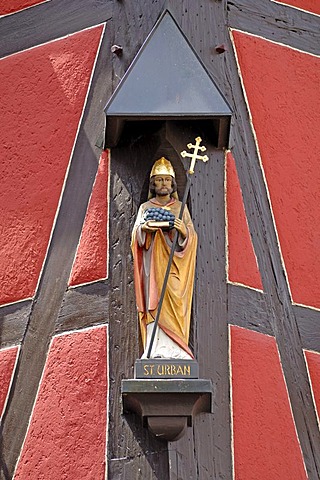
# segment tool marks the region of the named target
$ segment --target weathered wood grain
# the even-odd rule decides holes
[[[77,287],[69,290],[65,293],[61,309],[55,325],[55,334],[72,330],[90,327],[104,323],[108,323],[109,319],[109,279],[104,282],[99,282],[85,286]],[[269,335],[274,335],[266,305],[264,293],[242,286],[228,283],[227,287],[228,307],[228,323]],[[10,306],[0,309],[1,325],[1,348],[19,344],[22,340],[27,320],[31,307],[31,300],[20,305]],[[301,344],[303,349],[320,352],[320,312],[310,308],[293,305],[301,339]],[[194,333],[192,328],[190,339],[191,348],[194,348]]]
[[[38,5],[32,8],[26,9],[15,14],[4,17],[0,19],[0,58],[70,34],[97,24],[104,23],[110,19],[112,14],[112,0],[55,0]]]
[[[167,444],[154,438],[146,429],[142,429],[139,420],[133,416],[121,416],[122,410],[120,389],[122,378],[132,378],[134,362],[139,356],[138,329],[134,292],[132,262],[130,247],[131,232],[139,204],[144,200],[147,193],[148,176],[152,163],[152,159],[161,141],[158,134],[144,137],[145,130],[140,131],[138,137],[133,135],[129,128],[123,145],[112,150],[111,172],[110,247],[110,261],[112,268],[110,275],[110,417],[108,448],[108,477],[114,479],[128,478],[165,479],[169,478],[169,468]],[[156,0],[151,4],[145,0],[137,2],[114,2],[113,19],[111,23],[111,43],[123,46],[123,53],[121,57],[113,56],[112,89],[114,90],[155,23],[161,11],[162,2]]]
[[[228,284],[228,323],[269,335],[273,335],[273,331],[266,306],[265,296],[264,293],[241,286],[230,284]]]
[[[293,310],[297,320],[300,335],[301,339],[302,347],[307,350],[312,350],[320,353],[320,311],[317,311],[310,308],[294,305]]]
[[[224,427],[230,424],[230,409],[228,351],[227,294],[225,263],[225,246],[224,177],[224,152],[213,148],[208,138],[201,132],[179,127],[178,123],[168,127],[168,137],[178,153],[182,150],[188,142],[200,134],[207,149],[206,153],[209,157],[209,163],[198,162],[190,191],[190,204],[195,228],[198,234],[198,248],[193,309],[193,335],[194,353],[199,363],[200,378],[211,379],[216,389],[212,415],[201,415],[195,418],[193,435],[186,436],[174,444],[170,444],[170,450],[176,449],[178,472],[181,478],[189,478],[190,472],[195,470],[198,478],[230,478],[232,474],[231,443],[231,430]],[[191,443],[193,447],[190,453]]]
[[[167,457],[167,447],[164,441],[163,445],[158,447],[157,451],[152,452],[138,455],[131,457],[110,460],[110,471],[112,471],[112,475],[110,478],[113,480],[134,479],[149,480],[160,480],[168,478],[169,472],[169,465]],[[148,472],[146,470],[146,460],[149,465]],[[160,472],[159,465],[163,465],[164,467]]]
[[[228,20],[228,25],[232,28],[242,30],[246,32],[261,36],[273,41],[283,43],[295,48],[315,54],[319,54],[320,50],[320,41],[319,18],[315,15],[270,1],[266,2],[262,0],[234,0],[236,1],[227,0]]]
[[[228,284],[228,321],[230,324],[253,330],[264,334],[273,335],[273,330],[269,313],[267,307],[264,293],[247,288],[243,286]],[[298,327],[302,348],[308,350],[320,352],[320,312],[311,308],[294,305],[292,306]]]
[[[90,327],[101,324],[106,324],[109,320],[108,311],[109,313],[109,297],[108,293],[109,289],[108,280],[102,282],[98,282],[85,286],[78,287],[70,289],[65,293],[60,312],[57,320],[55,324],[55,334],[71,330]]]
[[[217,393],[214,403],[214,412],[212,416],[202,415],[196,418],[192,436],[181,438],[176,447],[172,444],[170,448],[177,448],[178,478],[215,478],[228,479],[232,477],[231,432],[226,426],[230,421],[227,312],[227,293],[225,268],[224,207],[224,154],[212,148],[209,141],[202,135],[203,142],[208,148],[209,161],[207,165],[198,162],[190,197],[191,210],[199,238],[194,301],[194,350],[199,362],[201,377],[211,378],[217,389]],[[190,1],[168,2],[178,23],[215,81],[222,94],[226,95],[225,80],[225,57],[216,53],[215,46],[227,42],[228,32],[226,26],[224,2],[194,2]]]
[[[30,299],[25,301],[19,302],[11,305],[0,307],[0,348],[5,348],[14,345],[20,344],[23,338],[31,309],[32,303]]]

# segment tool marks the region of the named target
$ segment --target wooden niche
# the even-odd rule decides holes
[[[181,151],[199,135],[210,148],[222,148],[227,146],[231,119],[231,109],[206,69],[168,10],[165,10],[131,64],[105,108],[106,120],[106,147],[113,147],[113,163],[130,178],[130,191],[136,207],[147,199],[150,170],[155,160],[163,156],[170,160],[175,170],[179,197],[182,198],[186,181],[186,170],[189,166],[189,161],[182,164]],[[197,361],[181,361],[169,359],[136,360],[134,378],[122,380],[123,413],[135,413],[141,417],[142,425],[147,428],[158,438],[170,441],[178,440],[184,433],[187,426],[192,426],[193,416],[200,412],[212,412],[213,389],[211,380],[200,379]]]

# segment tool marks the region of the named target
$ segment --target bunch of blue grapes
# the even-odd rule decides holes
[[[174,224],[175,216],[169,211],[160,207],[152,207],[145,211],[144,216],[145,221],[149,221],[150,220],[158,222],[169,222],[169,228],[173,228]]]

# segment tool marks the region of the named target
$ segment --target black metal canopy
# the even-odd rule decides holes
[[[107,122],[106,129],[106,146],[113,146],[117,144],[125,121],[158,120],[207,120],[212,122],[212,128],[215,132],[217,146],[222,147],[227,146],[230,122],[232,112],[229,106],[201,61],[169,12],[165,11],[142,46],[105,108]]]

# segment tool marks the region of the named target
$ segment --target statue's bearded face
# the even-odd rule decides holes
[[[155,191],[156,195],[162,196],[171,195],[172,191],[173,191],[172,186],[172,177],[169,175],[157,175],[154,177]]]
[[[177,191],[177,185],[175,180],[172,176],[168,175],[154,175],[150,180],[149,189],[153,197],[157,195],[161,196],[170,195],[175,192]]]

